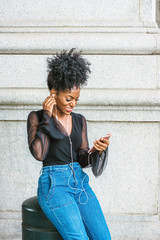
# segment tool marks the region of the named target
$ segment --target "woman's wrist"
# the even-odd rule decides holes
[[[52,114],[49,110],[43,109],[44,113],[45,113],[51,117],[52,115]]]

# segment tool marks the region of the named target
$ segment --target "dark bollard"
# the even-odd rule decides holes
[[[35,196],[24,201],[22,205],[22,240],[63,240],[62,238],[54,226],[50,221],[45,215],[41,209],[38,202],[37,196]]]

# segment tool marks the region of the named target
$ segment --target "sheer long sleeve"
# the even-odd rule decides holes
[[[97,177],[101,175],[103,172],[108,162],[108,146],[100,155],[99,151],[96,151],[90,154],[90,160],[92,168],[92,170],[93,174]]]
[[[93,174],[97,177],[101,175],[107,164],[108,160],[108,146],[100,155],[99,151],[95,150],[97,151],[90,153],[88,153],[89,147],[87,133],[87,127],[86,120],[83,116],[82,119],[83,126],[82,131],[82,143],[79,151],[79,155],[78,156],[80,165],[84,168],[85,167],[91,167],[92,169]]]
[[[43,111],[41,122],[37,112],[32,111],[28,116],[27,123],[28,142],[29,148],[31,153],[37,160],[42,161],[44,160],[47,154],[49,147],[50,141],[49,136],[45,133],[44,128],[48,126],[46,125],[49,125],[50,117],[49,111]]]
[[[90,165],[89,160],[89,153],[88,155],[89,147],[88,141],[87,130],[87,126],[85,118],[82,116],[82,142],[81,146],[79,150],[78,156],[79,162],[82,167],[82,168],[87,167],[91,166]]]

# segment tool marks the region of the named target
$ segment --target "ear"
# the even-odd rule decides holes
[[[54,94],[56,98],[57,92],[55,89],[51,89],[50,91],[50,95]]]

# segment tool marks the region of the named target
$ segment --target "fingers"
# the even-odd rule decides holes
[[[51,100],[55,100],[55,98],[51,96],[48,96],[44,101],[44,103],[50,101]]]
[[[52,92],[50,96],[54,98],[55,96],[54,92],[53,94]]]
[[[48,111],[52,112],[53,108],[53,107],[56,103],[56,101],[54,97],[52,96],[48,96],[44,101],[42,104],[44,110],[48,110]]]
[[[109,143],[109,140],[107,140],[103,139],[103,142],[99,140],[94,141],[94,147],[97,148],[95,149],[99,151],[103,151],[108,147]]]
[[[50,96],[48,97],[44,100],[43,104],[47,104],[46,105],[51,102],[55,102],[55,98]]]
[[[47,99],[44,103],[45,105],[49,105],[54,103],[55,101],[55,99],[54,98],[51,98]]]
[[[102,144],[102,142],[107,144],[108,146],[109,144],[109,139],[107,139],[103,137],[99,140]]]
[[[109,140],[104,140],[106,139],[102,140],[104,141],[96,140],[96,142],[100,147],[104,147],[109,145]]]
[[[54,104],[54,101],[50,99],[51,100],[45,101],[42,103],[43,108],[49,108],[47,107],[51,108],[49,107]]]

